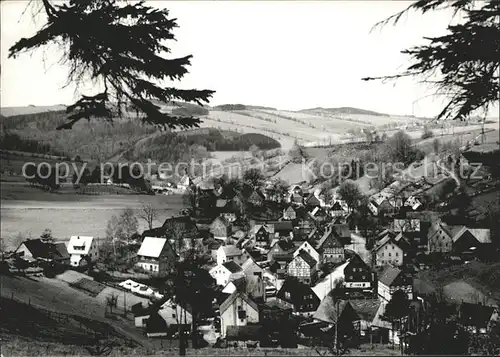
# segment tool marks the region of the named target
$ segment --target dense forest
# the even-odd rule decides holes
[[[251,109],[260,110],[276,110],[276,108],[271,107],[259,106],[255,106],[239,104],[225,104],[217,106],[216,106],[212,109],[222,111],[244,110],[253,110]]]

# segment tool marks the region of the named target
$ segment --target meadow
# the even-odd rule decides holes
[[[54,237],[59,240],[66,240],[73,235],[87,235],[101,238],[105,237],[107,223],[113,215],[118,215],[124,208],[130,208],[137,212],[141,210],[143,204],[149,204],[156,208],[158,216],[154,226],[161,225],[166,218],[177,214],[184,207],[182,195],[112,195],[98,196],[82,195],[74,193],[49,193],[35,187],[31,187],[26,183],[1,182],[1,236],[6,249],[11,249],[16,245],[19,234],[25,237],[37,238],[46,228],[51,229]],[[144,221],[139,221],[139,233],[148,228]]]

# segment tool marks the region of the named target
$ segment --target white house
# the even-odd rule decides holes
[[[397,235],[392,232],[388,232],[385,237],[378,242],[374,248],[376,259],[376,266],[384,266],[389,264],[401,266],[403,264],[405,252],[406,247],[403,239],[396,241]]]
[[[388,302],[392,299],[392,295],[397,291],[400,290],[404,291],[407,295],[409,300],[413,300],[413,283],[412,278],[403,273],[401,270],[396,267],[388,266],[381,274],[378,280],[378,285],[377,290],[379,298],[383,301]]]
[[[145,237],[137,254],[138,260],[136,265],[149,272],[160,275],[165,274],[168,270],[174,266],[176,259],[176,254],[166,238],[149,237]]]
[[[86,260],[81,258],[88,257],[91,262],[95,262],[99,257],[99,252],[97,242],[97,240],[92,237],[88,236],[72,236],[69,241],[67,247],[68,254],[70,255],[70,265],[75,266],[86,265]]]
[[[225,286],[230,282],[230,278],[233,274],[242,273],[242,269],[239,265],[232,261],[230,261],[214,267],[208,272],[216,281],[217,285]]]
[[[228,297],[220,306],[220,319],[221,337],[226,337],[227,326],[247,326],[250,322],[250,324],[259,322],[259,312],[257,304],[250,299],[247,295],[239,292],[235,292]]]
[[[246,261],[250,256],[245,250],[241,250],[234,245],[227,245],[225,246],[220,246],[216,253],[216,260],[218,265],[220,265],[233,260],[236,264],[240,265]]]

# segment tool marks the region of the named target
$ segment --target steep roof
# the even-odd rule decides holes
[[[266,224],[269,226],[274,226],[274,232],[285,231],[289,231],[293,230],[293,225],[291,221],[270,221]]]
[[[325,232],[319,242],[318,241],[317,249],[321,249],[325,243],[331,241],[332,245],[338,247],[343,247],[343,245],[338,237],[336,231],[332,228],[328,228]]]
[[[247,295],[238,291],[237,291],[232,294],[220,305],[219,309],[221,314],[229,308],[238,297],[242,298],[248,305],[256,311],[259,312],[257,304],[250,299]]]
[[[222,246],[222,249],[227,257],[230,256],[240,256],[242,253],[242,251],[234,245],[225,245],[227,246]]]
[[[90,250],[92,242],[94,238],[90,236],[72,236],[68,244],[67,249],[69,254],[88,254]],[[74,247],[83,247],[83,249],[79,249],[75,250]]]
[[[233,261],[229,261],[222,264],[228,271],[234,274],[235,273],[242,271],[242,269],[238,264]]]
[[[55,242],[54,247],[57,253],[56,252],[56,256],[62,259],[66,259],[70,257],[65,243],[56,243]]]
[[[401,270],[395,267],[391,266],[387,266],[378,279],[379,281],[380,282],[389,287],[392,286],[398,277],[402,272]]]
[[[492,316],[494,312],[494,308],[480,304],[466,303],[464,302],[459,306],[460,320],[464,325],[469,326],[486,327]]]
[[[219,216],[215,218],[212,222],[212,224],[215,224],[217,222],[221,222],[224,226],[228,227],[230,224],[228,220],[222,216]]]
[[[296,249],[296,247],[293,241],[285,240],[279,240],[274,244],[277,245],[284,253],[285,254],[289,254],[293,253]],[[274,245],[270,248],[272,249],[274,246]]]
[[[70,258],[65,244],[63,243],[56,243],[46,242],[40,239],[31,239],[23,242],[24,246],[29,250],[31,254],[34,258],[55,259],[65,259]]]
[[[137,254],[139,256],[143,256],[155,258],[159,258],[162,251],[164,247],[167,242],[166,238],[149,237],[145,237]]]
[[[332,272],[321,279],[312,289],[318,298],[322,300],[326,297],[337,284],[340,281],[345,278],[344,269],[349,265],[350,259],[335,268]]]
[[[484,229],[468,228],[468,229],[471,233],[479,242],[484,244],[487,243],[491,243],[491,234],[490,229]]]
[[[354,310],[358,315],[361,320],[368,321],[372,322],[375,317],[381,303],[379,299],[356,299],[352,300],[349,300]]]
[[[315,313],[313,314],[313,318],[320,321],[335,324],[337,323],[345,310],[350,309],[353,313],[350,317],[354,321],[357,316],[353,310],[351,305],[349,301],[345,300],[340,300],[337,304],[332,297],[328,294],[321,302]]]
[[[297,256],[298,257],[302,258],[310,268],[314,267],[317,263],[317,261],[308,253],[304,250],[301,250]]]
[[[277,297],[285,301],[292,303],[302,300],[302,297],[311,294],[314,296],[316,296],[309,285],[302,282],[292,277],[287,277],[284,282],[277,294]],[[285,291],[290,293],[290,299],[288,300],[285,295]]]

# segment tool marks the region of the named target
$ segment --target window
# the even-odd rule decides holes
[[[391,253],[388,253],[388,256],[391,257]]]
[[[387,244],[385,247],[386,251],[388,248]]]
[[[399,254],[398,253],[397,251],[395,254],[397,258]]]
[[[291,298],[290,293],[291,292],[285,292],[285,297],[286,299],[290,299]]]
[[[172,318],[176,318],[176,314],[174,313],[172,313]]]
[[[246,319],[247,316],[246,311],[242,310],[238,310],[238,317],[241,321],[242,320]]]

